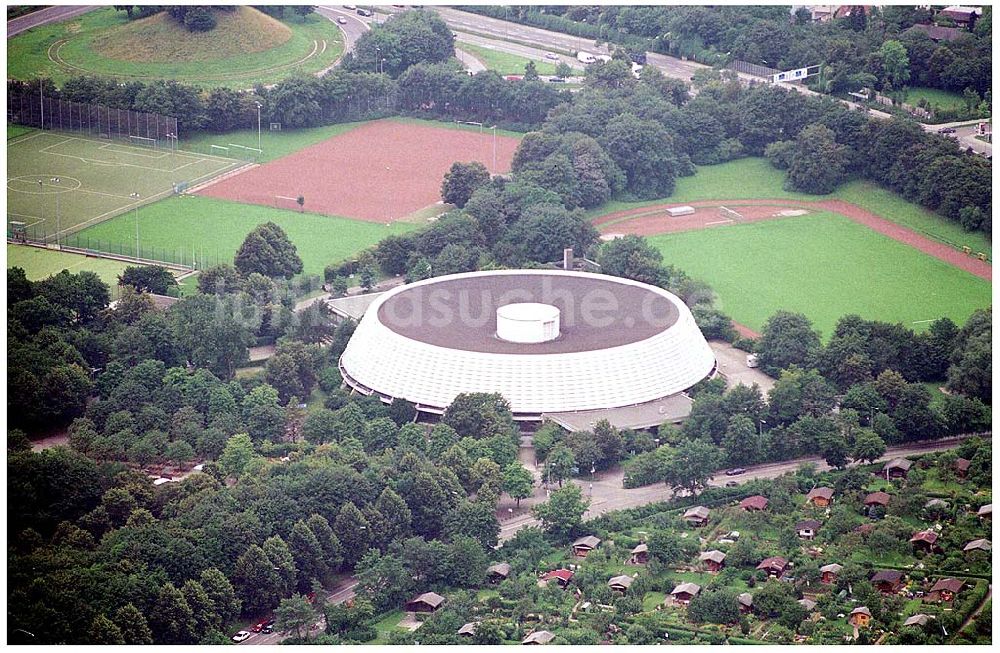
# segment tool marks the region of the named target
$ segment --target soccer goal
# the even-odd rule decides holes
[[[141,147],[146,147],[150,149],[156,149],[157,139],[130,135],[129,138],[129,143],[134,146]]]

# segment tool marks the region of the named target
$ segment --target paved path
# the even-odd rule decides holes
[[[475,74],[486,70],[487,68],[480,60],[470,53],[466,51],[456,47],[455,51],[457,60],[461,61],[467,71],[471,74]]]
[[[675,496],[674,491],[663,484],[657,484],[631,489],[622,488],[623,469],[619,467],[595,475],[593,479],[587,477],[571,481],[582,488],[583,494],[591,498],[591,506],[584,516],[585,520],[595,518],[608,512],[637,507],[651,503],[669,500]],[[802,463],[814,463],[819,472],[831,469],[822,458],[814,456],[787,461],[758,465],[748,468],[746,473],[738,477],[727,477],[722,470],[709,480],[709,486],[721,486],[730,480],[742,484],[751,480],[774,478],[796,470]],[[879,462],[886,461],[898,457],[945,450],[956,447],[970,435],[948,438],[888,448]],[[527,513],[501,524],[500,541],[510,540],[521,528],[541,525]],[[527,507],[546,500],[544,490],[522,501],[522,507]]]
[[[96,9],[102,6],[84,6],[62,5],[50,7],[7,21],[7,38],[10,38],[30,29],[42,25],[67,20]]]
[[[355,597],[354,591],[358,582],[356,578],[349,576],[332,588],[326,598],[326,603],[340,604]],[[243,645],[276,645],[291,637],[291,633],[274,632],[269,634],[257,633],[252,634],[249,638],[239,644]],[[310,630],[309,635],[313,637],[323,633],[326,627],[325,616],[321,613],[320,617]],[[245,629],[249,629],[253,624],[247,624]]]

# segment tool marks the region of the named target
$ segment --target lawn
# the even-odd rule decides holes
[[[787,191],[783,189],[785,173],[772,167],[765,158],[745,158],[716,165],[698,167],[695,176],[677,178],[675,192],[668,197],[639,202],[612,201],[587,213],[591,217],[598,217],[610,213],[669,202],[680,202],[704,200],[753,199],[780,199],[813,200],[827,197]]]
[[[936,104],[942,108],[962,107],[965,103],[961,94],[956,93],[934,88],[920,87],[911,87],[907,90],[906,103],[916,107],[921,99],[926,99],[930,104],[932,108]]]
[[[374,244],[387,235],[404,233],[415,228],[412,224],[394,222],[391,226],[255,205],[249,205],[197,196],[184,195],[169,198],[143,208],[138,211],[142,247],[153,249],[157,258],[191,265],[193,257],[200,268],[231,261],[244,238],[257,225],[270,220],[282,227],[296,246],[304,264],[304,273],[321,275],[325,265],[343,260]],[[133,251],[135,234],[135,214],[130,212],[89,228],[70,238],[68,243],[104,251]]]
[[[378,634],[377,638],[369,643],[372,645],[388,643],[389,637],[393,631],[397,631],[402,632],[403,629],[399,629],[398,625],[404,617],[403,610],[394,610],[375,622],[374,627]]]
[[[34,131],[35,128],[7,123],[7,128],[6,135],[8,140]]]
[[[866,181],[853,181],[840,187],[832,196],[853,203],[878,215],[930,237],[959,247],[966,245],[972,248],[972,252],[983,252],[992,258],[991,240],[982,232],[967,232],[957,223],[947,220],[916,204],[907,201],[895,193]]]
[[[45,131],[27,135],[7,144],[7,220],[24,222],[29,238],[54,242],[57,231],[64,237],[72,232],[140,205],[174,193],[174,183],[184,181],[195,183],[225,172],[239,165],[237,161],[208,155],[132,146],[123,142],[91,139],[81,134]]]
[[[649,241],[663,253],[665,261],[710,284],[718,294],[717,306],[737,321],[759,332],[767,318],[780,308],[806,314],[825,338],[830,335],[837,320],[846,314],[857,314],[865,318],[900,323],[917,330],[925,329],[931,320],[946,316],[962,325],[973,310],[991,306],[991,284],[968,273],[879,234],[838,215],[819,213],[813,215],[651,237]]]
[[[257,160],[262,163],[283,157],[368,123],[364,122],[350,122],[319,127],[270,131],[265,124],[260,134],[260,148],[263,152]],[[246,147],[258,148],[258,132],[255,128],[218,134],[201,132],[181,140],[181,147],[189,151],[210,154],[224,153],[224,150],[214,149],[212,145],[224,147],[234,144]],[[392,118],[391,121],[407,124],[474,131],[481,131],[480,127],[472,125],[407,118]],[[523,133],[497,129],[498,136],[522,137]],[[229,153],[236,152],[232,148]]]
[[[330,138],[344,133],[366,123],[362,122],[352,122],[311,128],[270,131],[265,124],[260,133],[260,148],[262,152],[257,160],[262,163],[283,157]],[[227,147],[231,144],[254,148],[258,148],[258,129],[245,129],[219,134],[204,132],[197,132],[181,140],[181,147],[186,150],[203,153],[221,153],[225,150],[213,149],[213,145]]]
[[[539,61],[481,46],[473,45],[466,43],[460,43],[455,47],[469,53],[485,65],[487,69],[493,70],[502,75],[525,75],[525,66],[531,61],[534,61],[536,69],[539,75],[555,75],[555,64]]]
[[[106,7],[63,22],[37,27],[8,40],[8,78],[27,79],[44,76],[60,84],[69,77],[84,72],[142,79],[174,79],[180,82],[246,88],[258,83],[274,83],[297,71],[313,73],[330,66],[343,52],[343,39],[337,26],[325,17],[315,14],[302,18],[290,14],[282,20],[284,29],[273,29],[271,21],[248,9],[242,9],[231,16],[220,15],[218,28],[202,34],[183,31],[166,17],[158,15],[129,23],[124,13]],[[140,44],[130,49],[117,41],[127,42],[137,39]],[[142,47],[158,40],[160,47]],[[261,41],[272,46],[259,51]]]
[[[117,286],[117,277],[129,264],[124,262],[38,248],[29,246],[7,244],[7,268],[18,267],[24,269],[28,279],[34,281],[41,280],[66,269],[73,273],[84,271],[94,272],[107,284],[111,287]]]
[[[855,204],[891,221],[933,238],[959,246],[968,245],[976,252],[981,251],[991,255],[991,242],[984,234],[966,232],[961,226],[902,198],[896,194],[865,181],[853,181],[843,185],[830,195],[820,196],[786,191],[783,187],[785,173],[772,167],[765,158],[746,158],[711,166],[699,166],[695,175],[678,179],[675,192],[670,197],[641,202],[628,202],[612,201],[588,212],[588,217],[597,217],[619,211],[662,203],[720,199],[785,199],[806,200],[841,199]]]

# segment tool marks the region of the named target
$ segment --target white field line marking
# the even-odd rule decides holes
[[[117,154],[155,159],[162,159],[169,156],[169,153],[163,152],[161,151],[154,155],[137,152],[133,152],[123,151],[115,148],[134,148],[134,146],[126,146],[115,143],[106,143],[97,149],[104,150]]]
[[[12,139],[7,142],[8,147],[14,145],[18,145],[26,141],[41,135],[44,133],[41,131],[37,131],[34,133],[30,134],[23,137],[16,137]]]
[[[216,159],[226,161],[232,163],[237,161],[227,157],[216,156],[216,155],[191,152],[184,150],[177,150],[175,153],[185,157],[194,156],[203,158]],[[95,143],[101,145],[110,145],[105,141],[77,136],[73,136],[68,139],[91,143]],[[120,147],[140,150],[142,149],[120,143],[115,143]],[[45,135],[57,136],[52,134],[45,133]],[[40,132],[33,135],[43,135]]]
[[[734,220],[728,219],[727,220],[723,220],[707,222],[706,221],[705,226],[708,226],[720,224],[729,224],[734,222]]]

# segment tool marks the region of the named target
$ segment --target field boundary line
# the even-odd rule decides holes
[[[7,146],[18,145],[26,141],[41,135],[45,132],[39,130],[29,134],[15,137],[7,140]]]
[[[240,164],[241,160],[233,159],[211,154],[182,149],[179,149],[174,153],[188,157],[199,157],[203,159],[214,160],[227,161]],[[67,138],[84,142],[105,145],[111,144],[106,140],[102,140],[75,135],[66,137]],[[27,136],[22,140],[26,140],[31,137],[46,134],[53,136],[62,136],[68,133],[58,130],[53,130],[46,132],[40,131]],[[132,148],[139,150],[142,149],[122,142],[117,144],[121,147]],[[8,145],[19,144],[21,141],[9,142]]]

